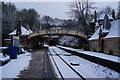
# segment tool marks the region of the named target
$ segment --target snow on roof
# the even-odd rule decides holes
[[[120,19],[112,22],[111,23],[111,27],[109,31],[109,34],[104,38],[111,38],[116,37],[120,37],[120,25],[119,27],[120,23]]]
[[[109,33],[109,30],[107,29],[103,29],[103,25],[101,25],[97,30],[92,36],[92,37],[87,40],[95,40],[99,38],[99,34],[101,28],[102,32],[103,33]],[[99,25],[99,24],[98,23],[98,25]]]
[[[102,29],[102,32],[105,33],[109,33],[109,30],[106,29]]]
[[[95,26],[99,26],[98,21],[97,23],[96,21]]]
[[[99,27],[96,32],[92,35],[92,37],[87,40],[95,40],[99,38],[99,35],[100,27]]]
[[[103,20],[105,15],[105,13],[101,14],[98,18],[98,20]],[[112,16],[112,15],[107,14],[109,19],[113,19]]]
[[[29,34],[32,33],[32,30],[29,29]]]
[[[94,19],[90,22],[94,23],[95,21],[95,19]]]
[[[22,26],[21,27],[21,33],[22,37],[24,35],[28,35],[33,32],[29,29],[30,30],[28,30]],[[14,30],[14,31],[9,34],[10,35],[16,35],[16,33],[17,29]]]

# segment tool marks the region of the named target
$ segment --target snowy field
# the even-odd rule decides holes
[[[56,73],[58,76],[58,78],[60,78],[60,74],[57,69],[52,59],[52,56],[53,57],[57,65],[60,70],[60,71],[63,75],[64,78],[72,78],[70,77],[75,78],[77,78],[77,75],[72,73],[72,72],[71,70],[67,70],[70,68],[65,66],[67,65],[63,63],[59,58],[59,57],[56,56],[58,55],[55,56],[55,53],[54,53],[52,49],[54,49],[55,52],[59,54],[62,59],[63,59],[73,68],[85,78],[104,78],[108,79],[113,78],[118,78],[120,74],[120,73],[117,73],[117,72],[106,67],[100,66],[102,65],[96,64],[94,63],[79,57],[74,55],[71,55],[71,53],[65,52],[66,51],[59,49],[61,48],[53,47],[49,47],[49,50],[51,54],[54,54],[53,56],[50,55],[50,58],[52,62],[55,69]],[[71,65],[73,64],[80,64],[78,65]]]
[[[19,78],[17,76],[19,75],[20,71],[26,69],[28,67],[29,63],[29,62],[31,59],[31,53],[27,52],[24,53],[26,54],[21,54],[17,56],[19,58],[11,60],[10,61],[10,62],[3,66],[0,66],[0,73],[1,71],[0,75],[0,79],[3,78]]]

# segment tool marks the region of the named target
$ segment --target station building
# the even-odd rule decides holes
[[[111,54],[115,55],[120,56],[120,41],[119,43],[120,39],[120,32],[119,34],[120,30],[120,25],[119,27],[120,23],[120,20],[115,20],[110,16],[107,14],[103,16],[105,17],[104,18],[102,17],[103,18],[98,18],[98,20],[97,20],[95,28],[97,28],[94,30],[96,30],[94,34],[88,39],[89,43],[89,47],[91,51],[103,52],[104,53]]]
[[[107,53],[116,55],[120,56],[120,19],[112,22],[111,23],[111,27],[107,36],[105,37],[104,38],[104,47],[103,45],[104,49],[104,53]]]
[[[16,45],[16,40],[18,40],[19,47],[20,46],[22,46],[23,47],[27,45],[27,36],[31,33],[33,32],[29,29],[29,30],[22,26],[20,28],[21,30],[21,34],[19,36],[15,36],[17,35],[17,29],[16,29],[9,34],[9,35],[12,39],[12,44],[15,45]]]

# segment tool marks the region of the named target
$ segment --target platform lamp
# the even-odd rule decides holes
[[[18,19],[16,22],[17,27],[16,36],[22,35],[21,34],[21,19]]]
[[[21,19],[17,19],[16,22],[16,28],[17,26],[16,31],[16,35],[14,35],[12,39],[13,39],[13,46],[19,47],[20,45],[19,46],[20,42],[19,43],[20,39],[19,41],[20,37],[18,36],[20,36],[22,32],[21,31]]]

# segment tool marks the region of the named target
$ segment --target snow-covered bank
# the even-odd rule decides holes
[[[10,59],[10,57],[8,55],[4,56],[3,53],[0,53],[0,61],[4,62]]]
[[[79,42],[80,42],[78,38],[71,36],[63,36],[59,39],[59,43],[60,45],[71,46],[79,46]]]
[[[90,51],[86,51],[79,49],[75,49],[73,48],[60,46],[58,44],[58,47],[64,48],[70,50],[75,51],[81,54],[84,54],[97,57],[100,58],[108,60],[115,62],[120,63],[120,60],[119,62],[120,58],[120,57],[109,55],[102,53],[94,52]]]
[[[2,72],[2,75],[0,75],[0,78],[19,78],[17,77],[20,73],[20,71],[26,69],[28,67],[29,63],[32,58],[31,57],[31,53],[27,52],[25,54],[21,54],[17,56],[19,57],[16,59],[11,60],[10,62],[5,65],[0,67],[0,71]]]

